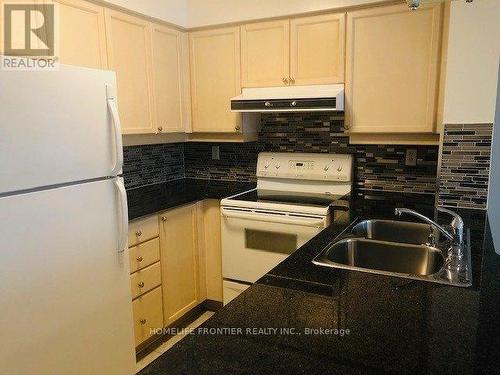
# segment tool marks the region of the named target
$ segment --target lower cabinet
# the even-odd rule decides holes
[[[134,321],[135,343],[138,346],[154,334],[154,329],[163,328],[163,319],[162,288],[160,286],[132,301]]]
[[[134,324],[135,340],[136,347],[138,346],[154,335],[155,329],[160,329],[164,327],[163,308],[163,297],[162,289],[159,234],[158,216],[154,215],[143,219],[132,221],[129,225],[129,249],[130,277]]]
[[[223,302],[223,297],[222,259],[221,236],[220,201],[213,199],[208,199],[198,202],[198,234],[200,274],[200,298],[216,302]]]
[[[206,299],[213,301],[222,302],[222,266],[220,236],[220,215],[219,200],[206,200],[176,208],[161,213],[129,222],[129,251],[131,288],[136,346],[140,346],[153,336],[156,329],[170,326]]]
[[[181,317],[199,303],[198,251],[196,220],[196,205],[194,204],[167,211],[160,215],[160,251],[162,263],[163,307],[165,325],[169,325]]]
[[[159,261],[157,263],[136,272],[131,275],[131,286],[132,298],[136,298],[162,284],[161,283],[161,266]]]

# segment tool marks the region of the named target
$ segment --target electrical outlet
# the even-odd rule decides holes
[[[212,160],[220,160],[220,151],[219,146],[212,146]]]
[[[405,165],[408,166],[416,166],[417,164],[417,149],[407,149],[406,152],[406,158]]]

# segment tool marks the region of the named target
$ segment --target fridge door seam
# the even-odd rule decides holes
[[[73,181],[64,183],[49,185],[33,188],[14,191],[7,192],[3,193],[0,193],[0,198],[31,193],[40,192],[59,188],[72,186],[101,181],[109,180],[117,176],[107,176],[105,177],[101,177],[83,180]]]

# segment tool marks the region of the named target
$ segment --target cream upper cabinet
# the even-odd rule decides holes
[[[183,33],[177,30],[156,24],[152,24],[152,72],[154,92],[154,101],[155,115],[154,119],[156,127],[159,132],[184,132],[184,126],[183,89],[184,83],[182,54],[183,44]]]
[[[241,45],[242,87],[255,87],[280,86],[288,84],[289,78],[289,70],[290,46],[289,19],[277,21],[254,23],[241,26]]]
[[[123,134],[156,133],[152,116],[151,54],[151,30],[149,22],[140,18],[134,17],[124,13],[105,9],[109,68],[117,73],[118,103]]]
[[[398,5],[348,12],[347,17],[346,56],[346,124],[353,133],[410,133],[433,132],[435,128],[439,74],[439,60],[441,45],[441,18],[442,8],[441,4],[427,5],[423,4],[415,11],[409,11],[407,5]]]
[[[238,26],[195,32],[189,34],[191,81],[192,114],[193,132],[239,132],[241,128],[241,115],[230,112],[230,98],[241,94],[240,71],[240,35]]]
[[[290,76],[292,83],[299,85],[343,83],[344,81],[345,41],[345,14],[332,14],[292,19],[290,23]]]
[[[164,324],[168,325],[178,319],[198,304],[198,259],[196,213],[196,205],[188,205],[168,211],[160,215],[160,239],[162,272]]]
[[[64,64],[81,66],[99,69],[107,69],[106,40],[104,14],[104,8],[85,1],[77,0],[56,0],[59,8],[59,50],[60,62]]]

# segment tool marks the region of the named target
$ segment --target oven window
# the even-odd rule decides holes
[[[254,249],[267,251],[286,254],[290,254],[297,249],[297,235],[293,234],[264,231],[249,229],[245,229],[245,245],[247,249]]]

